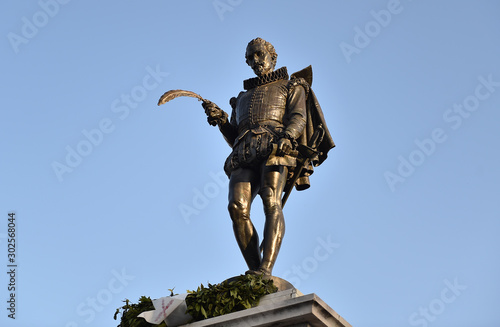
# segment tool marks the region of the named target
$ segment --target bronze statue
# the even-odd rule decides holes
[[[237,242],[249,269],[246,273],[271,275],[281,245],[285,230],[283,206],[294,185],[299,191],[309,187],[309,177],[312,173],[314,166],[318,166],[326,159],[328,151],[335,146],[329,133],[320,107],[310,87],[312,83],[312,70],[310,66],[303,70],[294,74],[289,78],[286,67],[274,70],[278,55],[270,43],[260,38],[250,40],[246,49],[246,62],[257,76],[244,81],[244,91],[229,101],[233,111],[230,116],[216,105],[192,92],[179,90],[169,91],[160,99],[159,105],[179,96],[193,96],[202,100],[209,124],[218,127],[232,150],[224,165],[224,169],[229,178],[229,203],[228,208]],[[250,218],[251,203],[258,194],[262,198],[265,214],[265,224],[262,244],[259,246],[259,236]]]

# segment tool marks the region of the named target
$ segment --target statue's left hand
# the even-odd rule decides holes
[[[287,138],[281,138],[278,142],[277,153],[275,153],[279,156],[283,156],[290,153],[292,149],[292,145],[291,141]]]

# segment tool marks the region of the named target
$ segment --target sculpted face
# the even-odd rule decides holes
[[[267,49],[264,44],[257,43],[255,44],[251,44],[247,47],[246,52],[246,59],[247,63],[258,77],[273,72],[275,64],[272,59],[272,56]]]

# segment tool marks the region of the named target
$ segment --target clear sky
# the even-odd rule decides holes
[[[230,150],[217,129],[208,125],[199,101],[184,97],[157,108],[157,100],[167,89],[192,89],[229,112],[228,100],[242,91],[242,81],[254,75],[243,59],[247,42],[258,36],[272,42],[278,53],[278,67],[286,66],[291,73],[312,64],[314,75],[313,86],[337,146],[312,177],[310,190],[292,193],[285,209],[286,235],[273,274],[288,280],[305,294],[315,293],[355,327],[396,327],[411,326],[500,327],[500,169],[500,64],[500,3],[496,1],[377,0],[287,1],[212,0],[200,1],[122,1],[33,0],[4,2],[0,15],[1,87],[0,236],[0,326],[117,326],[112,314],[125,298],[136,301],[142,294],[156,298],[168,295],[171,287],[181,294],[203,283],[216,283],[247,270],[234,238],[227,209],[227,178],[222,175],[222,165]],[[8,317],[9,296],[8,213],[15,212],[15,320]],[[259,233],[263,225],[262,206],[256,201],[252,214]]]

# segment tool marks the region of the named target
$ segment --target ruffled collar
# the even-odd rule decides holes
[[[245,90],[249,90],[258,86],[259,86],[280,80],[288,80],[289,76],[288,75],[287,69],[286,67],[282,67],[268,74],[259,77],[259,76],[245,80],[243,82],[244,86],[243,84]]]

